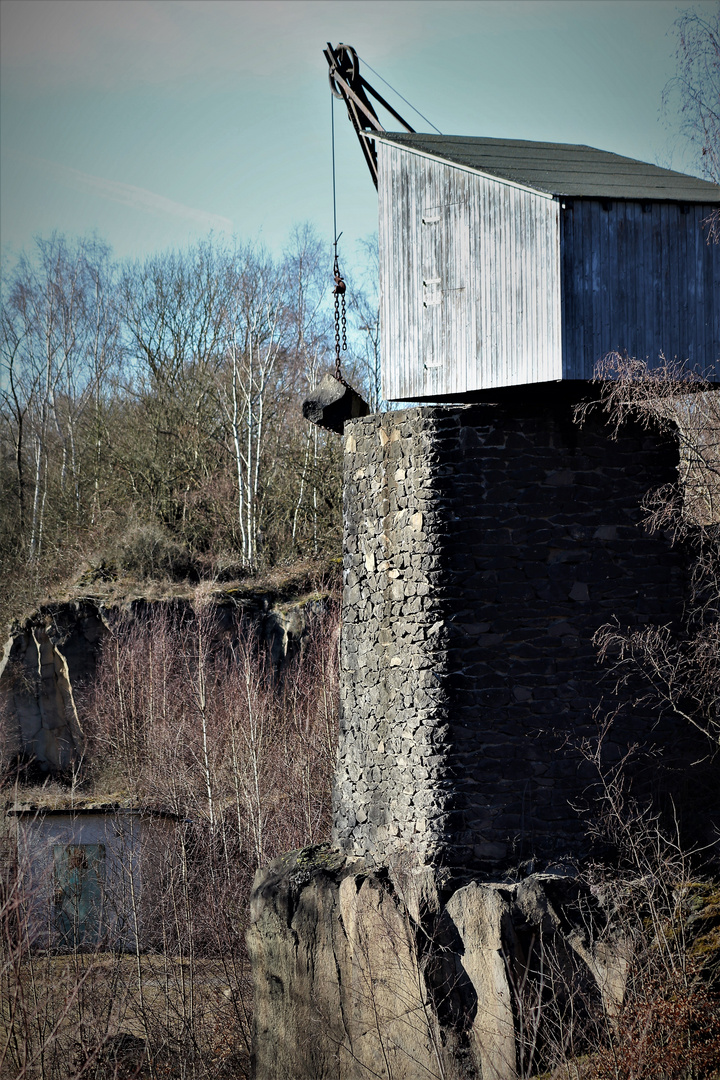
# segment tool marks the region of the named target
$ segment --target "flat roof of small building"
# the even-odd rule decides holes
[[[135,802],[94,799],[77,800],[73,803],[68,799],[60,798],[52,801],[19,801],[7,804],[4,811],[10,816],[29,816],[35,818],[60,815],[68,816],[107,815],[137,815],[145,817],[165,817],[177,819],[178,814],[160,807],[138,806]]]
[[[399,133],[373,134],[373,138],[425,154],[551,195],[606,199],[671,201],[675,202],[720,203],[720,186],[702,179],[613,153],[582,145],[461,136]]]

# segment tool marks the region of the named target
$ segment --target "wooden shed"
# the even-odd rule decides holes
[[[563,380],[588,380],[602,357],[615,350],[659,364],[661,355],[683,361],[717,381],[720,351],[720,245],[708,242],[706,219],[720,204],[720,188],[710,182],[586,146],[439,135],[375,133],[378,157],[383,396],[388,400],[457,400],[489,389]]]

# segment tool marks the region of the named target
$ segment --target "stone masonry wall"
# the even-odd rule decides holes
[[[416,846],[423,862],[437,856],[448,830],[444,812],[453,800],[454,784],[448,769],[448,702],[443,680],[447,665],[447,634],[442,593],[443,553],[438,538],[447,526],[441,514],[439,433],[445,420],[442,410],[428,409],[368,417],[364,422],[346,425],[346,447],[343,623],[341,641],[341,720],[340,757],[335,780],[334,822],[336,839],[349,852],[379,854],[387,848]]]
[[[581,825],[567,803],[586,797],[591,773],[572,747],[595,731],[594,710],[612,708],[614,678],[599,665],[592,637],[599,626],[616,616],[622,625],[664,624],[680,618],[684,580],[680,559],[663,536],[648,536],[640,526],[640,501],[648,489],[675,479],[676,449],[637,428],[626,428],[614,442],[600,417],[577,428],[565,388],[543,396],[539,390],[498,405],[426,407],[375,415],[348,423],[345,429],[345,582],[343,604],[340,748],[334,795],[334,841],[348,854],[386,861],[399,853],[481,874],[512,864],[553,865],[581,852]],[[662,741],[667,769],[636,778],[671,793],[682,780],[680,736],[638,706],[616,721],[605,745],[611,758],[635,741]]]

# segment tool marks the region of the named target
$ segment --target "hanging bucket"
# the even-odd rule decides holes
[[[302,410],[304,418],[320,426],[342,435],[346,420],[368,415],[370,411],[368,404],[356,391],[343,380],[328,372],[303,403]]]
[[[334,299],[335,345],[335,372],[326,374],[319,384],[304,402],[302,408],[303,415],[307,420],[342,435],[346,420],[368,415],[369,407],[362,397],[346,382],[341,373],[341,352],[347,351],[345,298],[346,284],[340,273],[337,252],[338,236],[334,243],[335,249],[333,272],[335,285],[333,289]]]

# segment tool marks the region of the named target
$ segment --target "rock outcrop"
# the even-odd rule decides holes
[[[534,1072],[538,1072],[549,1032],[536,1028],[533,1006],[551,975],[557,1015],[572,993],[576,1011],[588,1002],[602,1000],[609,1016],[622,998],[628,955],[625,941],[614,934],[595,896],[574,878],[539,873],[519,882],[471,882],[454,885],[432,868],[378,867],[324,845],[284,855],[256,875],[248,940],[255,980],[255,1080],[359,1080],[371,1075],[406,1080],[429,1077],[513,1080],[532,1053]]]
[[[3,742],[6,753],[33,759],[43,770],[62,770],[68,768],[82,745],[82,728],[75,701],[75,691],[92,678],[96,669],[100,644],[107,631],[102,609],[90,601],[42,607],[14,631],[6,643],[0,665],[0,708],[2,712]]]
[[[192,598],[150,600],[141,597],[128,601],[106,601],[93,597],[43,605],[13,630],[0,657],[0,737],[5,755],[31,761],[43,772],[59,772],[68,769],[81,751],[83,743],[82,721],[76,704],[77,692],[93,681],[103,641],[110,626],[121,618],[131,619],[147,617],[158,607],[180,612],[193,610]],[[256,627],[259,638],[265,642],[276,669],[296,650],[307,627],[309,613],[323,606],[327,598],[317,593],[287,598],[271,591],[229,590],[214,601],[220,622],[230,631],[238,617],[250,620]]]

